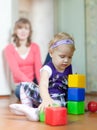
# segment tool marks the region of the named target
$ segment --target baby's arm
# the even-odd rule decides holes
[[[42,70],[40,77],[40,83],[39,87],[40,91],[40,95],[42,99],[42,102],[39,107],[40,110],[45,110],[43,109],[49,106],[53,106],[54,101],[53,100],[50,96],[48,89],[49,79],[49,74],[46,70]]]

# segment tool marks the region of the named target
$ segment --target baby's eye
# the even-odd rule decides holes
[[[60,55],[60,58],[64,58],[66,56]]]
[[[67,58],[71,59],[73,57],[71,56]]]

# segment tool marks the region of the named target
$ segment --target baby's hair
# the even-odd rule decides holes
[[[16,31],[18,28],[22,28],[26,26],[28,23],[30,31],[29,36],[27,40],[27,42],[26,46],[29,46],[31,43],[32,30],[32,26],[30,21],[26,18],[20,18],[20,19],[16,21],[14,28],[14,31],[12,35],[14,43],[15,43],[18,48],[20,46],[19,39],[17,36]]]
[[[69,46],[71,46],[72,49],[75,50],[74,38],[67,33],[64,32],[60,32],[60,33],[54,35],[54,38],[50,41],[50,43],[49,43],[49,50],[54,49],[52,47],[57,42],[61,41],[61,40],[68,40],[68,39],[72,41],[72,43],[71,44],[68,44]],[[73,43],[73,44],[72,44]]]

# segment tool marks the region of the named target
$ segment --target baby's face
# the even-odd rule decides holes
[[[51,55],[52,57],[52,61],[55,67],[59,72],[63,72],[71,63],[73,54],[74,52],[70,46],[68,45],[63,44],[55,48],[54,49]]]

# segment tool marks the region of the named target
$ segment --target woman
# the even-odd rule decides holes
[[[38,83],[39,83],[40,77],[40,72],[39,72],[42,65],[41,61],[40,50],[37,44],[31,41],[32,29],[31,24],[29,20],[25,18],[20,18],[15,24],[13,33],[12,38],[13,36],[13,42],[8,45],[7,46],[4,51],[5,57],[7,61],[13,76],[13,79],[16,86],[15,93],[15,94],[20,100],[20,83],[23,82],[32,82],[35,78],[36,77]]]

